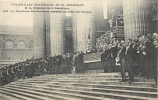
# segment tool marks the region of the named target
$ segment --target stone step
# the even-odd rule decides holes
[[[93,76],[89,75],[91,76],[85,75],[76,75],[78,76],[71,75],[67,74],[69,75],[66,74],[62,76],[63,75],[44,75],[37,78],[37,77],[30,79],[27,80],[39,81],[37,80],[44,81],[57,80],[61,79],[62,80],[64,79],[69,80],[67,79],[71,80],[71,79],[75,80],[73,79],[78,80],[88,80],[89,79],[97,81],[100,80],[104,80],[102,79],[107,80],[117,80],[117,78],[120,82],[121,77],[119,73],[107,73],[99,75],[98,74]],[[151,82],[154,82],[154,79],[146,79],[143,77],[135,77],[135,80],[133,81],[140,82],[149,82],[147,81]],[[17,81],[24,81],[21,79],[19,80]],[[113,76],[114,75],[116,76]],[[82,76],[84,77],[81,77]]]
[[[8,94],[9,95],[0,94],[0,100],[20,100],[20,99],[12,97],[10,93],[10,95]],[[1,93],[1,92],[0,91],[0,93]],[[21,97],[21,99],[22,99],[22,98]]]
[[[103,88],[91,87],[87,87],[77,86],[73,86],[69,85],[71,86],[65,84],[63,85],[46,84],[40,84],[42,85],[38,85],[35,87],[40,87],[40,88],[44,87],[48,86],[46,87],[62,88],[70,89],[75,90],[73,89],[77,90],[81,90],[79,89],[84,90],[88,90],[102,92],[108,92],[109,93],[110,92],[115,93],[128,94],[128,95],[132,94],[140,96],[151,97],[152,97],[156,98],[158,94],[156,90],[156,92],[145,91],[141,91],[137,90],[138,91],[133,90],[129,89],[131,90],[119,89],[121,90],[117,89]],[[21,88],[21,86],[24,86],[22,85],[17,85],[13,87],[17,87]],[[25,85],[27,87],[32,87],[32,85]]]
[[[108,97],[108,99],[110,95],[110,98],[121,99],[121,100],[124,99],[124,100],[127,99],[144,100],[156,100],[156,98],[146,97],[141,97],[140,95],[138,96],[134,95],[134,96],[130,94],[132,93],[134,93],[134,91],[127,91],[127,90],[123,92],[128,92],[132,92],[129,94],[128,95],[126,94],[120,94],[119,92],[121,91],[121,93],[124,91],[120,90],[118,90],[117,89],[117,93],[112,92],[112,93],[110,92],[109,94],[109,91],[107,91],[103,93],[103,91],[97,92],[99,91],[91,91],[94,89],[90,88],[86,90],[82,90],[86,88],[74,90],[72,88],[70,89],[65,88],[61,88],[47,87],[43,85],[34,87],[27,85],[25,86],[27,87],[20,86],[16,86],[13,88],[19,87],[17,88],[25,89],[29,88],[30,89],[34,89],[36,90],[40,88],[41,89],[49,90],[53,91],[57,91],[72,93],[87,95],[91,95],[89,96],[93,95],[95,96]],[[111,90],[109,89],[103,89],[106,90]],[[113,89],[113,91],[116,91],[116,90]],[[155,95],[154,93],[150,93],[150,94],[154,94]],[[74,89],[76,89],[75,87]]]
[[[127,90],[128,88],[128,90],[143,91],[156,92],[157,90],[157,88],[149,87],[144,86],[144,87],[137,86],[135,85],[136,83],[135,84],[131,83],[133,84],[129,84],[124,82],[120,82],[116,85],[115,83],[115,85],[109,84],[110,85],[106,84],[104,84],[92,83],[94,84],[90,83],[84,83],[86,82],[78,83],[73,83],[69,82],[71,83],[67,82],[68,83],[64,82],[66,83],[58,82],[51,81],[51,82],[44,83],[44,84],[48,84],[49,86],[49,84],[58,85],[64,85],[75,86],[90,87],[102,88],[106,88],[113,89],[113,88],[118,89],[122,89]],[[32,85],[36,85],[36,83],[32,83],[18,82],[20,83],[16,83],[8,84],[9,85],[28,85],[26,84]]]
[[[121,78],[113,78],[107,77],[109,78],[58,78],[46,79],[48,80],[44,79],[45,80],[39,79],[41,80],[38,79],[26,80],[26,82],[33,82],[31,83],[37,82],[41,83],[46,82],[48,82],[52,80],[57,81],[61,80],[64,81],[64,80],[71,81],[73,80],[78,81],[104,81],[102,80],[107,81],[120,81],[123,79]],[[136,77],[134,80],[134,82],[154,82],[154,79],[145,79],[140,77]],[[18,82],[25,81],[23,80],[18,80],[20,81],[16,81]],[[128,78],[127,79],[128,81]]]
[[[54,74],[42,75],[36,78],[45,77],[76,77],[74,78],[79,77],[102,77],[113,76],[117,76],[115,77],[119,76],[120,78],[121,74],[122,73],[99,73],[95,74]],[[128,76],[128,73],[126,73],[126,76]],[[33,78],[34,78],[34,77],[33,76]]]
[[[31,97],[35,99],[42,100],[82,100],[80,99],[72,98],[60,96],[54,95],[49,93],[48,95],[48,93],[44,93],[35,91],[31,91],[31,90],[26,88],[24,89],[9,87],[2,87],[4,88],[0,88],[5,91],[9,91],[13,93],[18,93],[19,92],[25,94],[27,95],[25,96]],[[23,87],[25,87],[24,85]]]
[[[57,80],[59,81],[54,81],[52,82],[65,83],[83,83],[88,84],[93,83],[106,84],[128,84],[128,82],[124,82],[114,81],[103,81],[105,80],[99,81],[89,81],[79,80],[81,81],[75,80],[70,81],[68,80]],[[154,82],[132,82],[131,85],[138,85],[151,86],[156,83]]]
[[[17,89],[16,87],[5,87],[6,89],[19,91],[22,92],[33,93],[37,93],[39,95],[44,94],[48,94],[52,95],[52,94],[61,96],[65,96],[63,98],[65,99],[59,99],[62,100],[81,100],[81,99],[84,100],[117,100],[115,99],[106,98],[100,97],[90,96],[79,94],[68,93],[57,91],[52,91],[48,88],[47,90],[34,87],[30,87],[30,88],[24,86],[22,87]],[[68,99],[66,98],[71,97]],[[79,98],[79,99],[75,99],[78,98]],[[47,100],[46,98],[45,100]]]
[[[24,79],[19,79],[18,81],[10,83],[4,86],[0,87],[0,93],[5,93],[3,94],[12,93],[14,98],[20,99],[25,98],[24,100],[36,99],[36,97],[40,100],[53,100],[51,99],[60,100],[71,100],[69,99],[76,100],[80,99],[85,100],[111,100],[115,99],[124,100],[156,100],[157,95],[157,88],[152,88],[151,86],[156,83],[151,79],[144,79],[143,77],[139,77],[139,76],[135,77],[135,82],[132,82],[132,84],[128,84],[127,82],[119,82],[121,79],[120,73],[97,73],[92,74],[64,74],[46,75],[36,76],[32,78]]]
[[[32,81],[34,82],[30,81],[28,81],[14,82],[9,84],[26,84],[30,83],[31,84],[36,83],[34,84],[38,83],[45,84],[43,83],[48,83],[52,82],[57,84],[66,83],[77,83],[92,84],[99,84],[110,85],[114,84],[112,85],[128,85],[130,84],[128,82],[124,82],[114,81],[103,81],[105,80],[101,81],[87,81],[81,80],[83,81],[79,80],[81,81],[75,80],[70,80],[72,81],[66,80],[56,80],[58,81],[52,80],[54,81],[51,80],[46,82],[42,81],[43,82],[36,81]],[[154,82],[132,82],[130,85],[134,86],[138,86],[151,87],[156,83]]]
[[[114,85],[110,85],[98,84],[91,84],[77,83],[62,83],[58,85],[61,86],[74,86],[89,87],[100,88],[115,89],[128,90],[141,91],[156,92],[158,91],[158,88],[149,87],[145,87],[141,86],[142,87],[138,86],[134,86],[127,84]],[[55,86],[59,86],[55,84],[57,83],[52,82],[50,83],[48,83],[45,85],[49,84],[47,85],[53,84]]]
[[[40,83],[52,81],[52,80],[57,81],[120,81],[123,79],[121,78],[111,78],[107,77],[109,78],[55,78],[41,79],[43,78],[37,79],[24,79],[26,80],[21,79],[15,82],[23,82],[23,81],[27,82],[38,83],[36,82]],[[154,82],[154,79],[145,79],[142,77],[135,77],[134,82]]]
[[[50,85],[43,84],[50,87],[61,88],[71,89],[80,90],[88,90],[102,92],[106,92],[111,93],[109,92],[115,93],[128,94],[128,95],[131,94],[135,95],[148,97],[152,97],[156,98],[158,94],[157,92],[153,92],[143,91],[127,90],[121,89],[120,90],[116,89],[102,88],[88,87],[74,86],[60,85],[52,85],[48,84]]]
[[[16,99],[23,100],[35,100],[35,97],[29,96],[27,95],[29,94],[24,93],[26,94],[18,92],[13,92],[10,90],[2,89],[0,88],[1,89],[0,92],[2,94],[6,95],[9,93],[11,95],[8,95],[14,97],[9,100],[13,100]],[[5,97],[4,95],[3,97]],[[8,97],[9,96],[7,96],[7,97]],[[41,100],[41,99],[40,98],[40,100]]]

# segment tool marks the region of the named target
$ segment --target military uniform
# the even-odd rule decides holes
[[[125,56],[125,61],[126,65],[129,78],[129,83],[133,82],[134,80],[133,67],[133,56],[134,58],[133,49],[132,45],[133,47],[132,43],[130,44],[126,47]]]
[[[121,71],[122,81],[123,82],[127,81],[126,80],[125,72],[126,68],[125,55],[125,53],[126,49],[123,45],[118,52],[117,56],[119,59],[119,60],[121,67],[120,66],[121,70],[119,71]]]
[[[101,55],[101,63],[104,70],[104,74],[106,72],[108,72],[107,63],[107,56],[108,50],[104,50]]]

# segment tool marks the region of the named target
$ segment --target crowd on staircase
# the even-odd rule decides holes
[[[114,66],[120,66],[120,70],[122,78],[122,82],[127,81],[126,78],[125,73],[127,70],[129,78],[129,83],[133,82],[134,78],[134,76],[139,75],[143,76],[146,78],[154,78],[156,83],[157,83],[157,61],[158,39],[158,34],[156,33],[152,33],[154,34],[150,34],[138,36],[133,40],[129,39],[127,44],[124,40],[118,41],[120,40],[115,40],[115,38],[110,36],[109,34],[105,34],[98,38],[96,42],[96,48],[98,52],[102,52],[101,57],[101,63],[104,69],[104,72],[114,72],[115,68]],[[30,78],[36,75],[43,74],[63,74],[78,73],[84,70],[83,63],[83,57],[84,53],[82,51],[80,52],[75,53],[77,54],[68,53],[61,55],[49,56],[42,58],[34,58],[26,60],[26,61],[3,67],[0,70],[0,85],[3,85],[17,80],[23,78],[23,79],[28,78]]]
[[[0,70],[0,86],[3,85],[4,85],[22,78],[24,79],[26,78],[30,78],[36,75],[45,74],[63,74],[78,73],[82,71],[83,69],[83,55],[82,51],[80,52],[75,53],[77,54],[68,53],[61,55],[57,55],[53,56],[49,55],[48,57],[41,58],[37,58],[27,59],[27,60],[23,62],[19,62],[15,64],[3,67]]]
[[[108,36],[110,37],[105,36],[105,38],[102,34],[102,37],[98,38],[97,49],[102,52],[101,57],[101,63],[104,69],[104,72],[113,72],[114,68],[114,66],[120,66],[120,70],[123,82],[128,81],[126,80],[125,71],[129,72],[128,73],[129,79],[129,83],[133,82],[134,78],[134,76],[140,75],[145,77],[146,78],[154,78],[156,83],[157,83],[157,61],[158,43],[158,34],[156,33],[152,33],[154,34],[150,34],[138,36],[133,40],[129,38],[126,44],[124,40],[116,40],[112,37]]]

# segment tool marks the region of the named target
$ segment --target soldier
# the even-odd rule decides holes
[[[23,64],[22,67],[22,78],[25,79],[26,71],[26,65]]]
[[[135,75],[137,76],[139,71],[139,55],[137,51],[139,46],[138,39],[138,37],[135,37],[134,43],[133,46],[133,53],[135,58],[133,60],[134,64],[133,68],[134,74]]]
[[[52,74],[53,72],[52,68],[53,66],[53,57],[50,55],[48,58],[49,64],[48,62],[49,70],[49,74]]]
[[[30,63],[30,64],[32,68],[32,74],[34,77],[35,73],[35,68],[36,66],[35,61],[32,60]],[[26,68],[27,68],[27,67],[26,66]],[[26,70],[27,72],[27,69]]]
[[[66,56],[67,55],[63,54],[61,60],[61,72],[62,74],[66,74]]]
[[[38,59],[36,59],[35,61],[34,59],[34,64],[35,70],[34,74],[36,75],[38,73],[39,63]],[[27,67],[28,67],[28,66],[27,65]]]
[[[6,68],[4,68],[6,67],[2,68],[2,78],[3,84],[2,85],[8,84],[7,83],[6,79],[7,80],[6,76],[7,76],[6,72]]]
[[[104,49],[101,55],[101,63],[104,70],[104,73],[109,71],[107,71],[108,69],[107,67],[106,69],[107,63],[107,58],[108,50],[106,46],[108,45],[104,45]]]
[[[48,70],[47,65],[47,63],[44,57],[43,60],[43,65],[42,63],[43,69],[43,73],[46,74],[48,73],[47,68]],[[33,66],[32,65],[32,67],[33,67]]]
[[[2,76],[2,72],[3,72],[2,68],[0,68],[0,86],[4,85],[4,82]]]
[[[22,67],[20,63],[18,65],[18,79],[20,79],[22,75]]]
[[[66,61],[67,65],[67,74],[70,74],[71,72],[71,66],[72,68],[71,64],[72,56],[71,57],[69,53],[67,53]]]
[[[80,67],[79,54],[79,50],[76,55],[75,61],[76,65],[76,72],[79,73],[80,71]]]
[[[59,54],[56,58],[56,73],[59,74],[60,70],[61,63],[60,56]]]
[[[157,87],[157,71],[158,59],[157,61],[158,57],[157,59],[158,55],[157,52],[158,54],[158,34],[157,33],[153,33],[153,38],[154,42],[153,42],[155,49],[154,47],[153,52],[151,56],[152,56],[152,60],[153,66],[151,66],[152,71],[151,69],[152,73],[151,77],[153,77],[155,81],[156,85],[155,83],[156,86],[154,87]]]
[[[72,66],[71,73],[74,74],[76,73],[76,63],[75,62],[76,54],[74,54],[72,60]]]
[[[85,70],[84,69],[83,64],[83,56],[84,54],[81,50],[80,54],[80,58],[81,66],[81,71]]]
[[[7,83],[10,83],[11,81],[11,66],[8,66],[7,69]]]
[[[115,60],[116,56],[117,58],[118,48],[118,43],[114,42],[113,41],[113,45],[111,49],[112,49],[112,56],[113,54],[112,63],[112,70],[113,72],[118,71],[118,68],[120,67],[116,67]]]
[[[108,72],[112,72],[113,67],[114,63],[113,60],[114,62],[113,57],[112,51],[113,53],[112,49],[113,51],[112,46],[112,44],[109,44],[108,47],[108,51],[106,52],[108,52],[107,56],[107,60]]]
[[[43,62],[41,58],[40,58],[39,62],[38,71],[39,74],[43,72]],[[30,68],[31,68],[31,67],[30,66]]]
[[[140,64],[142,75],[146,77],[147,73],[146,72],[147,67],[146,69],[146,46],[143,44],[140,51]]]
[[[154,62],[153,61],[153,56],[156,56],[154,55],[153,54],[153,53],[155,49],[153,42],[153,40],[150,33],[147,35],[147,40],[145,44],[146,48],[146,68],[145,73],[146,71],[147,75],[146,77],[148,77],[153,73],[151,67],[152,67]]]
[[[53,57],[52,58],[52,64],[51,62],[52,69],[52,73],[55,74],[56,74],[56,56],[55,56]]]
[[[13,65],[12,64],[11,71],[11,82],[14,82],[15,80],[15,69]]]
[[[18,67],[16,63],[15,66],[15,81],[18,80]]]
[[[133,55],[134,57],[133,51],[133,47],[132,40],[130,39],[128,39],[128,45],[126,46],[125,57],[125,61],[126,65],[129,78],[129,84],[132,84],[130,83],[134,81],[133,68]]]
[[[117,58],[119,59],[118,62],[119,62],[121,66],[121,70],[119,71],[121,71],[122,81],[120,82],[125,82],[126,81],[125,70],[126,65],[125,60],[125,51],[126,49],[122,41],[122,44],[119,44],[117,45],[119,50],[117,54]]]

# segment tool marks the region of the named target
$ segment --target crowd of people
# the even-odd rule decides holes
[[[134,76],[140,75],[145,77],[146,78],[154,78],[156,83],[157,83],[157,66],[158,34],[156,33],[152,33],[154,34],[150,34],[138,36],[133,40],[129,39],[128,40],[126,44],[124,40],[115,40],[115,38],[110,36],[109,34],[105,34],[98,38],[96,44],[96,48],[98,52],[102,52],[101,57],[101,63],[105,72],[114,72],[115,68],[114,66],[119,66],[122,78],[122,82],[128,81],[126,79],[125,73],[127,70],[129,78],[129,83],[133,82],[134,80]],[[3,67],[0,70],[1,85],[4,85],[22,78],[22,79],[29,78],[42,73],[43,74],[62,74],[79,73],[84,70],[83,63],[83,57],[84,53],[82,51],[80,52],[75,53],[77,54],[68,53],[61,55],[49,56],[42,58],[34,58],[26,60],[26,61]]]
[[[134,76],[141,75],[139,76],[143,76],[146,78],[154,78],[157,85],[157,62],[158,38],[158,34],[156,33],[152,33],[154,34],[150,34],[138,36],[133,40],[129,38],[126,44],[124,40],[117,41],[119,40],[115,40],[114,42],[114,39],[109,37],[109,39],[105,38],[104,42],[99,44],[98,49],[100,51],[102,51],[101,58],[101,62],[104,69],[104,72],[112,72],[114,66],[120,66],[120,69],[123,83],[124,82],[128,80],[126,80],[125,71],[127,71],[128,72],[129,80],[128,79],[129,83],[130,83],[134,81]]]
[[[75,53],[77,54],[68,53],[61,55],[53,56],[49,55],[48,57],[40,58],[35,58],[29,59],[23,62],[19,62],[15,64],[3,67],[0,70],[0,85],[4,85],[17,80],[20,79],[30,78],[36,75],[45,74],[64,74],[77,73],[81,73],[79,72],[83,71],[83,54],[85,53],[79,52]]]

